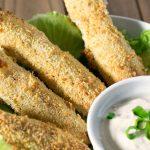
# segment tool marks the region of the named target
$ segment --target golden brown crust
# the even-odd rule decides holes
[[[38,78],[34,77],[31,73],[27,71],[23,68],[14,63],[13,60],[4,53],[3,49],[0,49],[0,61],[2,65],[0,67],[0,98],[1,98],[9,105],[19,114],[23,115],[27,115],[34,118],[47,122],[51,122],[55,124],[59,127],[69,132],[73,135],[86,143],[88,143],[88,138],[86,132],[86,123],[82,120],[80,116],[75,114],[76,113],[69,108],[68,108],[64,102],[64,100],[55,94],[44,85]]]
[[[106,8],[106,6],[103,0],[65,0],[65,3],[69,14],[71,18],[81,30],[84,41],[87,49],[90,49],[93,55],[99,71],[108,84],[111,84],[120,80],[131,77],[145,74],[145,69],[141,61],[134,52],[126,41],[123,36],[116,28],[113,24],[111,19]]]
[[[18,116],[14,115],[4,112],[0,111],[0,134],[7,143],[11,145],[16,150],[88,150],[89,148],[84,144],[66,132],[58,128],[52,124],[48,123],[47,124],[37,120],[31,119],[25,116]]]
[[[30,68],[37,73],[38,77],[51,89],[56,93],[61,96],[66,100],[72,103],[76,110],[80,112],[85,115],[87,115],[90,106],[93,101],[98,94],[106,88],[103,83],[91,73],[80,63],[68,53],[62,51],[56,46],[51,43],[42,32],[39,31],[34,27],[28,24],[22,20],[17,18],[12,14],[8,12],[0,11],[0,43],[3,47],[7,48],[9,55],[14,56],[18,62],[23,64]]]

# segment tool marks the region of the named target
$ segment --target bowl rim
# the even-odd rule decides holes
[[[96,140],[97,142],[96,138],[97,139],[94,135],[92,121],[91,121],[94,116],[95,112],[94,109],[99,105],[97,104],[101,101],[102,103],[102,100],[101,100],[103,96],[104,96],[108,93],[110,92],[115,88],[117,88],[123,85],[135,82],[145,80],[149,80],[150,82],[150,75],[145,75],[141,76],[133,77],[126,79],[125,79],[116,83],[115,83],[107,88],[98,95],[93,102],[89,110],[87,120],[87,130],[89,138],[93,146],[93,147],[98,148],[101,150],[105,150],[104,149],[102,142],[100,140],[97,144]]]
[[[136,22],[140,22],[144,24],[150,25],[150,23],[146,22],[147,21],[140,20],[133,18],[123,16],[113,15],[109,15],[113,18],[118,19],[122,19],[131,21]]]

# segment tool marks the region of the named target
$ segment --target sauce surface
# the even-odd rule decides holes
[[[126,129],[130,126],[134,125],[137,118],[132,112],[132,108],[133,109],[137,106],[141,106],[145,109],[150,110],[150,101],[142,99],[134,99],[123,103],[119,104],[112,107],[107,111],[109,112],[113,112],[115,113],[115,117],[113,119],[109,120],[107,120],[105,119],[102,124],[103,136],[101,137],[105,137],[102,140],[104,144],[105,149],[108,150],[150,150],[150,140],[149,140],[143,135],[137,138],[132,140],[128,139],[125,133]],[[107,146],[108,145],[110,146]]]

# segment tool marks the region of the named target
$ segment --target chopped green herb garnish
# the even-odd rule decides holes
[[[135,121],[135,125],[133,126],[129,126],[126,131],[127,132],[125,132],[128,138],[131,139],[131,140],[136,138],[144,134],[150,141],[150,111],[145,110],[143,107],[139,106],[136,107],[132,110],[133,114],[137,116],[137,119]]]
[[[136,107],[132,110],[134,114],[135,115],[142,118],[147,118],[148,116],[148,112],[141,107],[142,106],[138,106]]]
[[[115,113],[111,112],[110,111],[106,117],[108,120],[113,119],[115,117]]]
[[[146,136],[150,141],[150,121],[148,121],[146,125],[146,127],[144,131],[145,131]]]
[[[136,125],[137,129],[141,130],[145,129],[147,122],[148,121],[143,120],[145,119],[139,118],[136,120],[135,127]]]
[[[127,128],[126,133],[127,137],[132,140],[133,139],[134,139],[138,136],[137,132],[137,128],[135,126],[131,126]]]

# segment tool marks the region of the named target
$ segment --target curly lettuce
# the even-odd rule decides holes
[[[129,38],[129,37],[125,35],[126,38],[131,46],[135,51],[137,55],[138,55],[142,58],[144,65],[148,70],[148,73],[150,73],[150,30],[146,30],[142,32],[139,37],[135,38]]]
[[[79,58],[82,50],[84,49],[84,43],[82,39],[81,33],[80,31],[76,26],[69,18],[69,17],[59,13],[55,12],[50,12],[48,13],[42,14],[38,14],[34,16],[28,22],[36,27],[41,31],[43,31],[50,41],[55,44],[59,46],[62,50],[67,51],[69,51],[75,58]]]

